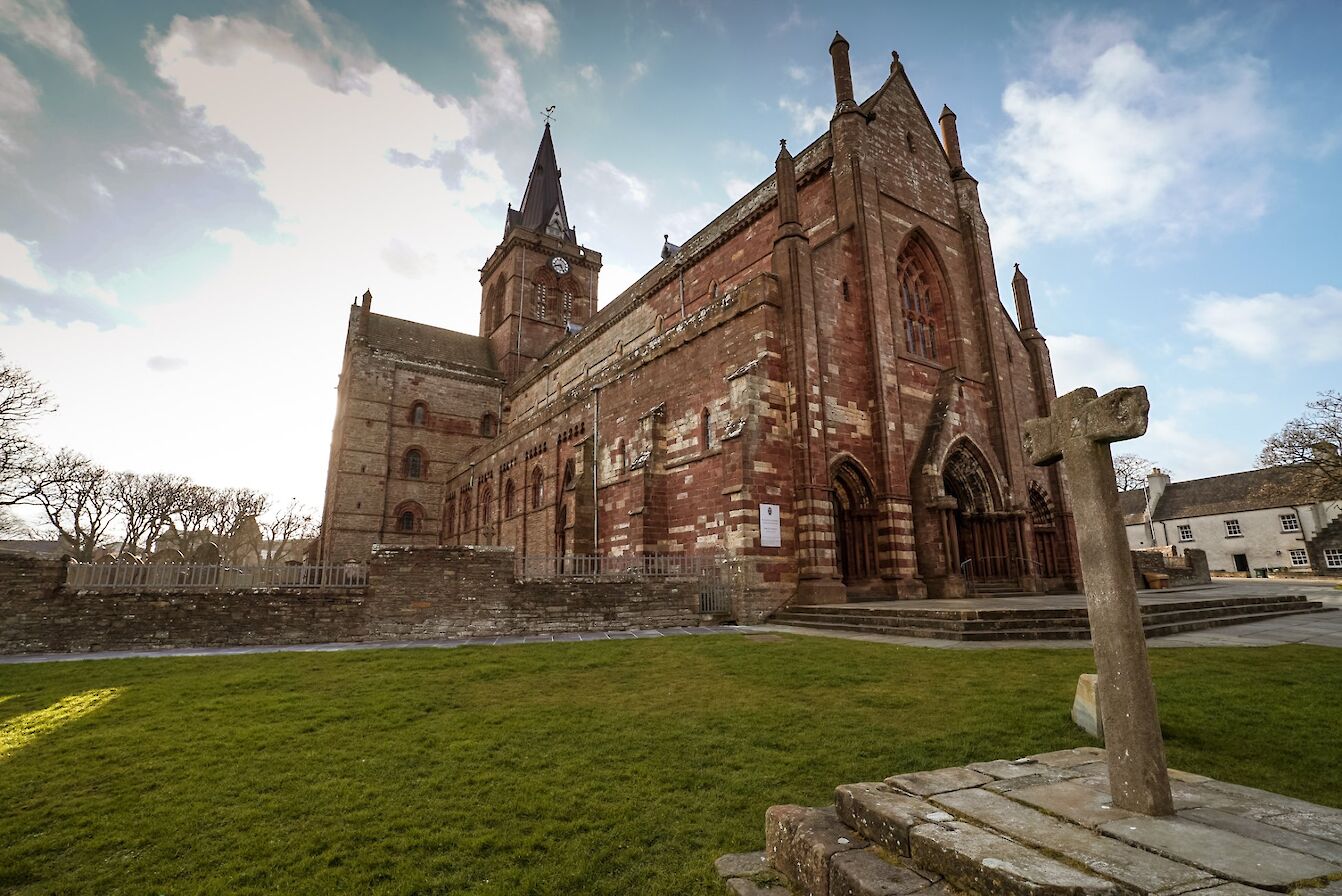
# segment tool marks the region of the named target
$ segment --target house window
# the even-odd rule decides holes
[[[422,453],[417,449],[409,449],[404,456],[404,474],[405,478],[418,480],[422,478],[424,466],[423,457]]]
[[[1324,559],[1326,567],[1332,569],[1342,569],[1342,549],[1336,549],[1328,548],[1323,550]]]
[[[1280,515],[1279,516],[1282,532],[1299,532],[1301,528],[1298,516],[1293,512]]]
[[[533,469],[531,476],[531,506],[533,510],[541,507],[543,495],[543,474],[541,468],[538,466]]]
[[[1182,524],[1177,527],[1179,542],[1190,542],[1194,540],[1191,524]]]
[[[1301,567],[1309,565],[1307,551],[1304,549],[1292,549],[1289,551],[1292,566]]]
[[[422,402],[416,402],[412,407],[410,417],[411,423],[416,426],[422,426],[426,424],[427,418],[427,406]]]
[[[1226,537],[1242,537],[1243,533],[1238,519],[1224,520],[1226,533]]]
[[[505,517],[512,517],[516,512],[516,505],[515,486],[514,481],[510,478],[506,483],[504,493]]]

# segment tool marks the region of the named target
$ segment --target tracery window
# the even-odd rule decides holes
[[[902,253],[897,264],[898,291],[904,335],[904,348],[907,353],[931,360],[938,360],[942,352],[943,329],[941,323],[944,295],[934,256],[921,235],[916,233]]]

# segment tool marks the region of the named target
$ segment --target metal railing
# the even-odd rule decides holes
[[[368,570],[365,564],[352,563],[313,565],[288,565],[256,567],[182,563],[147,564],[126,563],[69,563],[67,569],[66,587],[83,590],[114,590],[118,589],[171,591],[184,589],[236,590],[283,588],[359,588],[368,586]]]
[[[562,579],[566,578],[607,579],[670,577],[690,577],[699,578],[710,572],[717,573],[725,559],[718,555],[650,553],[622,555],[518,556],[517,561],[517,575],[519,579]]]

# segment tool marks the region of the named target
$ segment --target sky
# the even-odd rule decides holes
[[[253,487],[320,507],[349,302],[371,288],[376,311],[471,333],[477,331],[480,266],[501,237],[507,203],[519,203],[549,105],[569,215],[582,243],[603,252],[602,305],[657,262],[664,232],[679,244],[770,173],[779,137],[800,149],[825,129],[834,103],[827,48],[836,28],[848,36],[859,97],[877,89],[896,49],[927,110],[955,109],[967,168],[979,181],[1004,298],[1014,261],[1030,276],[1039,326],[1050,342],[1059,389],[1146,384],[1152,401],[1149,435],[1125,445],[1186,479],[1253,467],[1260,443],[1322,390],[1342,387],[1342,255],[1335,209],[1342,205],[1342,6],[1329,2],[988,3],[832,2],[826,4],[481,0],[403,3],[0,0],[0,352],[44,381],[59,406],[39,427],[46,445],[74,447],[113,469],[183,473],[209,485]]]

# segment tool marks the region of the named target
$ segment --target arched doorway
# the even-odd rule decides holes
[[[850,585],[874,579],[878,576],[876,549],[876,510],[873,489],[867,476],[855,462],[850,459],[841,462],[834,469],[832,478],[837,562],[844,585]]]
[[[945,494],[954,499],[955,507],[947,511],[944,535],[947,542],[948,572],[976,580],[1010,578],[1015,567],[1014,555],[1019,553],[1011,543],[1000,513],[998,498],[985,464],[966,440],[962,440],[952,447],[943,466],[943,486]]]

